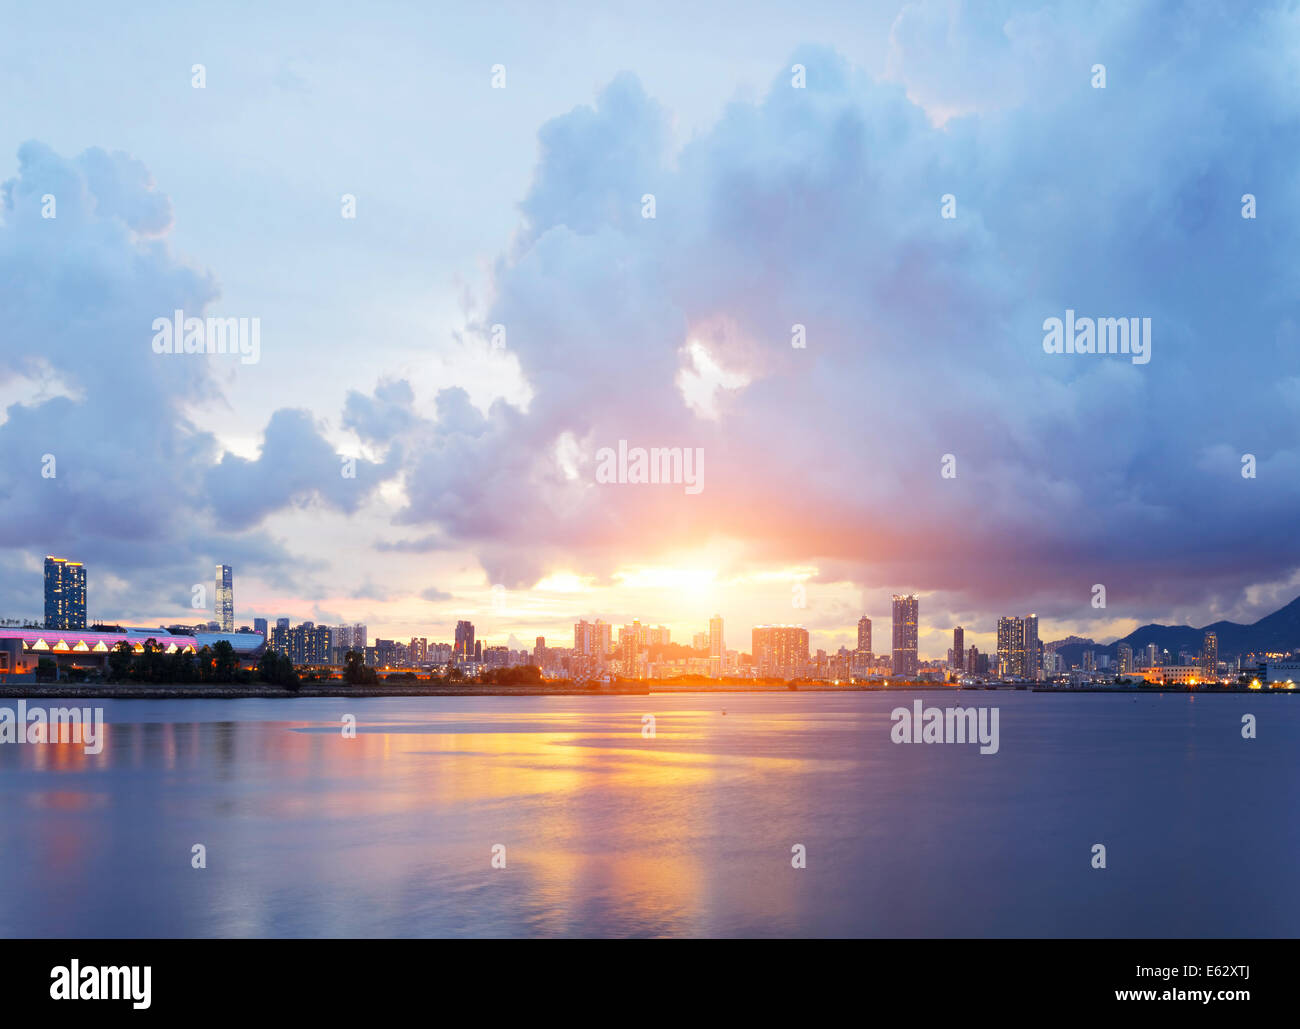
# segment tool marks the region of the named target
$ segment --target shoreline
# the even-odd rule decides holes
[[[150,685],[92,684],[83,686],[27,684],[23,685],[0,685],[0,699],[30,699],[38,696],[54,699],[104,699],[121,700],[205,699],[218,700],[251,699],[501,696],[597,697],[667,695],[679,693],[847,693],[868,692],[910,694],[921,692],[964,693],[992,693],[1024,692],[1065,695],[1088,694],[1117,694],[1129,696],[1159,693],[1227,695],[1232,694],[1290,694],[1298,691],[1278,689],[1253,689],[1241,686],[1226,687],[1150,686],[1029,687],[1021,685],[959,686],[932,683],[897,685],[867,684],[801,684],[794,691],[784,684],[690,684],[676,685],[622,684],[605,687],[583,687],[568,683],[549,688],[544,685],[513,686],[461,684],[432,684],[419,686],[375,685],[305,685],[296,691],[266,686],[245,687],[233,685]]]

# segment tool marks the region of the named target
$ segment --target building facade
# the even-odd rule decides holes
[[[86,625],[86,571],[83,564],[62,558],[46,556],[44,566],[44,624],[46,628],[69,629],[84,629]]]

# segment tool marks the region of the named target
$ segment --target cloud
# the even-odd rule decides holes
[[[1161,14],[1115,7],[1093,28],[1082,10],[960,27],[965,61],[1027,53],[1024,87],[941,127],[895,83],[873,81],[824,48],[800,48],[809,88],[793,90],[784,71],[758,103],[737,103],[675,155],[665,152],[664,113],[631,76],[621,76],[594,102],[548,123],[516,247],[495,265],[490,322],[503,324],[533,394],[526,413],[499,402],[482,415],[457,390],[442,393],[421,447],[411,449],[404,525],[431,525],[478,553],[491,581],[524,585],[557,568],[601,575],[620,564],[730,541],[752,562],[822,562],[867,587],[885,583],[944,594],[956,611],[974,603],[1078,613],[1100,580],[1134,609],[1240,588],[1300,564],[1288,513],[1299,492],[1293,406],[1239,402],[1275,394],[1279,377],[1296,375],[1296,351],[1275,344],[1295,322],[1284,228],[1298,212],[1284,142],[1297,142],[1297,105],[1257,57],[1276,20],[1228,26],[1216,12],[1187,13],[1187,31],[1163,36]],[[1044,354],[1042,321],[1069,308],[1093,317],[1151,317],[1153,362],[1138,367],[1125,358]],[[594,452],[619,441],[705,450],[705,491],[596,484]],[[1103,42],[1113,77],[1107,91],[1091,89],[1086,65],[1068,83],[1056,80],[1054,42],[1069,35],[1081,53]],[[1214,453],[1256,451],[1269,475],[1248,483]],[[1248,189],[1269,199],[1269,219],[1243,221],[1239,196]],[[903,62],[909,93],[924,78],[944,97],[935,70]],[[894,42],[903,50],[936,30],[903,20]],[[701,366],[736,376],[702,390]],[[639,217],[643,193],[656,193],[657,218]],[[941,196],[955,194],[958,218],[940,218]],[[957,457],[957,478],[940,476],[943,455]],[[806,326],[807,347],[791,347],[793,325]]]
[[[282,409],[274,413],[265,432],[261,453],[257,460],[248,460],[228,452],[207,472],[207,493],[216,520],[232,529],[246,529],[257,524],[270,513],[291,504],[304,505],[313,501],[352,514],[384,477],[386,466],[358,458],[345,462],[322,435],[309,411]]]
[[[36,141],[19,148],[17,174],[3,183],[0,252],[0,357],[11,385],[0,427],[0,500],[5,510],[5,574],[0,582],[0,606],[32,613],[40,609],[39,559],[46,553],[63,553],[86,562],[91,574],[87,597],[92,614],[118,621],[188,606],[190,584],[209,581],[215,562],[234,563],[251,575],[302,563],[262,536],[240,534],[276,507],[313,498],[351,512],[379,477],[378,466],[358,460],[356,480],[340,480],[340,461],[303,412],[281,411],[269,421],[262,456],[252,463],[223,452],[217,440],[192,422],[188,405],[199,399],[220,401],[223,393],[208,356],[157,355],[151,349],[152,321],[179,308],[197,317],[219,296],[215,278],[173,255],[169,242],[173,208],[141,163],[122,153],[92,149],[68,159]],[[52,195],[54,217],[41,217]]]

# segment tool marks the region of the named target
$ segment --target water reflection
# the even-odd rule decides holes
[[[1135,704],[1103,697],[1002,696],[1003,751],[982,759],[973,748],[893,746],[888,712],[899,700],[879,694],[727,696],[727,716],[709,695],[629,698],[465,698],[361,700],[106,702],[105,749],[93,756],[76,744],[0,746],[0,929],[4,935],[983,935],[1293,935],[1300,930],[1299,896],[1279,857],[1299,844],[1291,757],[1300,734],[1295,706],[1274,700],[1269,737],[1239,750],[1240,697]],[[1249,860],[1266,882],[1271,862],[1279,866],[1267,903],[1251,906],[1259,875],[1232,888],[1212,870]],[[1104,836],[1127,860],[1101,877],[1088,874],[1087,847]],[[1199,855],[1177,877],[1150,875],[1172,856]],[[791,868],[794,844],[807,846],[808,868]],[[491,847],[506,846],[507,868],[491,868]],[[207,868],[191,867],[193,845],[207,847]],[[656,714],[656,737],[641,736],[644,713]],[[357,717],[355,739],[342,733],[344,714]]]

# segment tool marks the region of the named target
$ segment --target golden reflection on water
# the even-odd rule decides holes
[[[28,804],[88,813],[129,803],[95,773],[128,770],[151,777],[152,819],[242,819],[237,838],[253,843],[287,829],[294,844],[313,850],[306,862],[314,873],[361,860],[375,881],[396,880],[423,868],[431,890],[464,891],[469,905],[485,890],[524,890],[529,932],[581,931],[578,912],[596,907],[613,932],[704,932],[712,894],[745,888],[753,912],[779,923],[793,912],[788,843],[773,848],[771,872],[745,886],[728,884],[715,852],[699,843],[700,833],[720,832],[758,813],[720,810],[728,781],[769,783],[795,802],[810,770],[847,767],[851,762],[789,757],[728,744],[744,736],[822,728],[823,722],[731,715],[696,709],[657,711],[656,736],[643,738],[641,712],[630,707],[613,711],[443,712],[402,720],[358,718],[355,737],[345,737],[339,722],[319,721],[122,722],[103,725],[104,751],[90,756],[79,743],[23,746],[18,765],[34,772],[84,773],[82,788],[30,789]],[[507,844],[508,880],[490,869],[490,846]],[[61,832],[53,849],[65,863],[80,849],[74,836]],[[372,828],[386,816],[401,816],[396,826]],[[252,895],[257,884],[245,880],[238,888]]]

